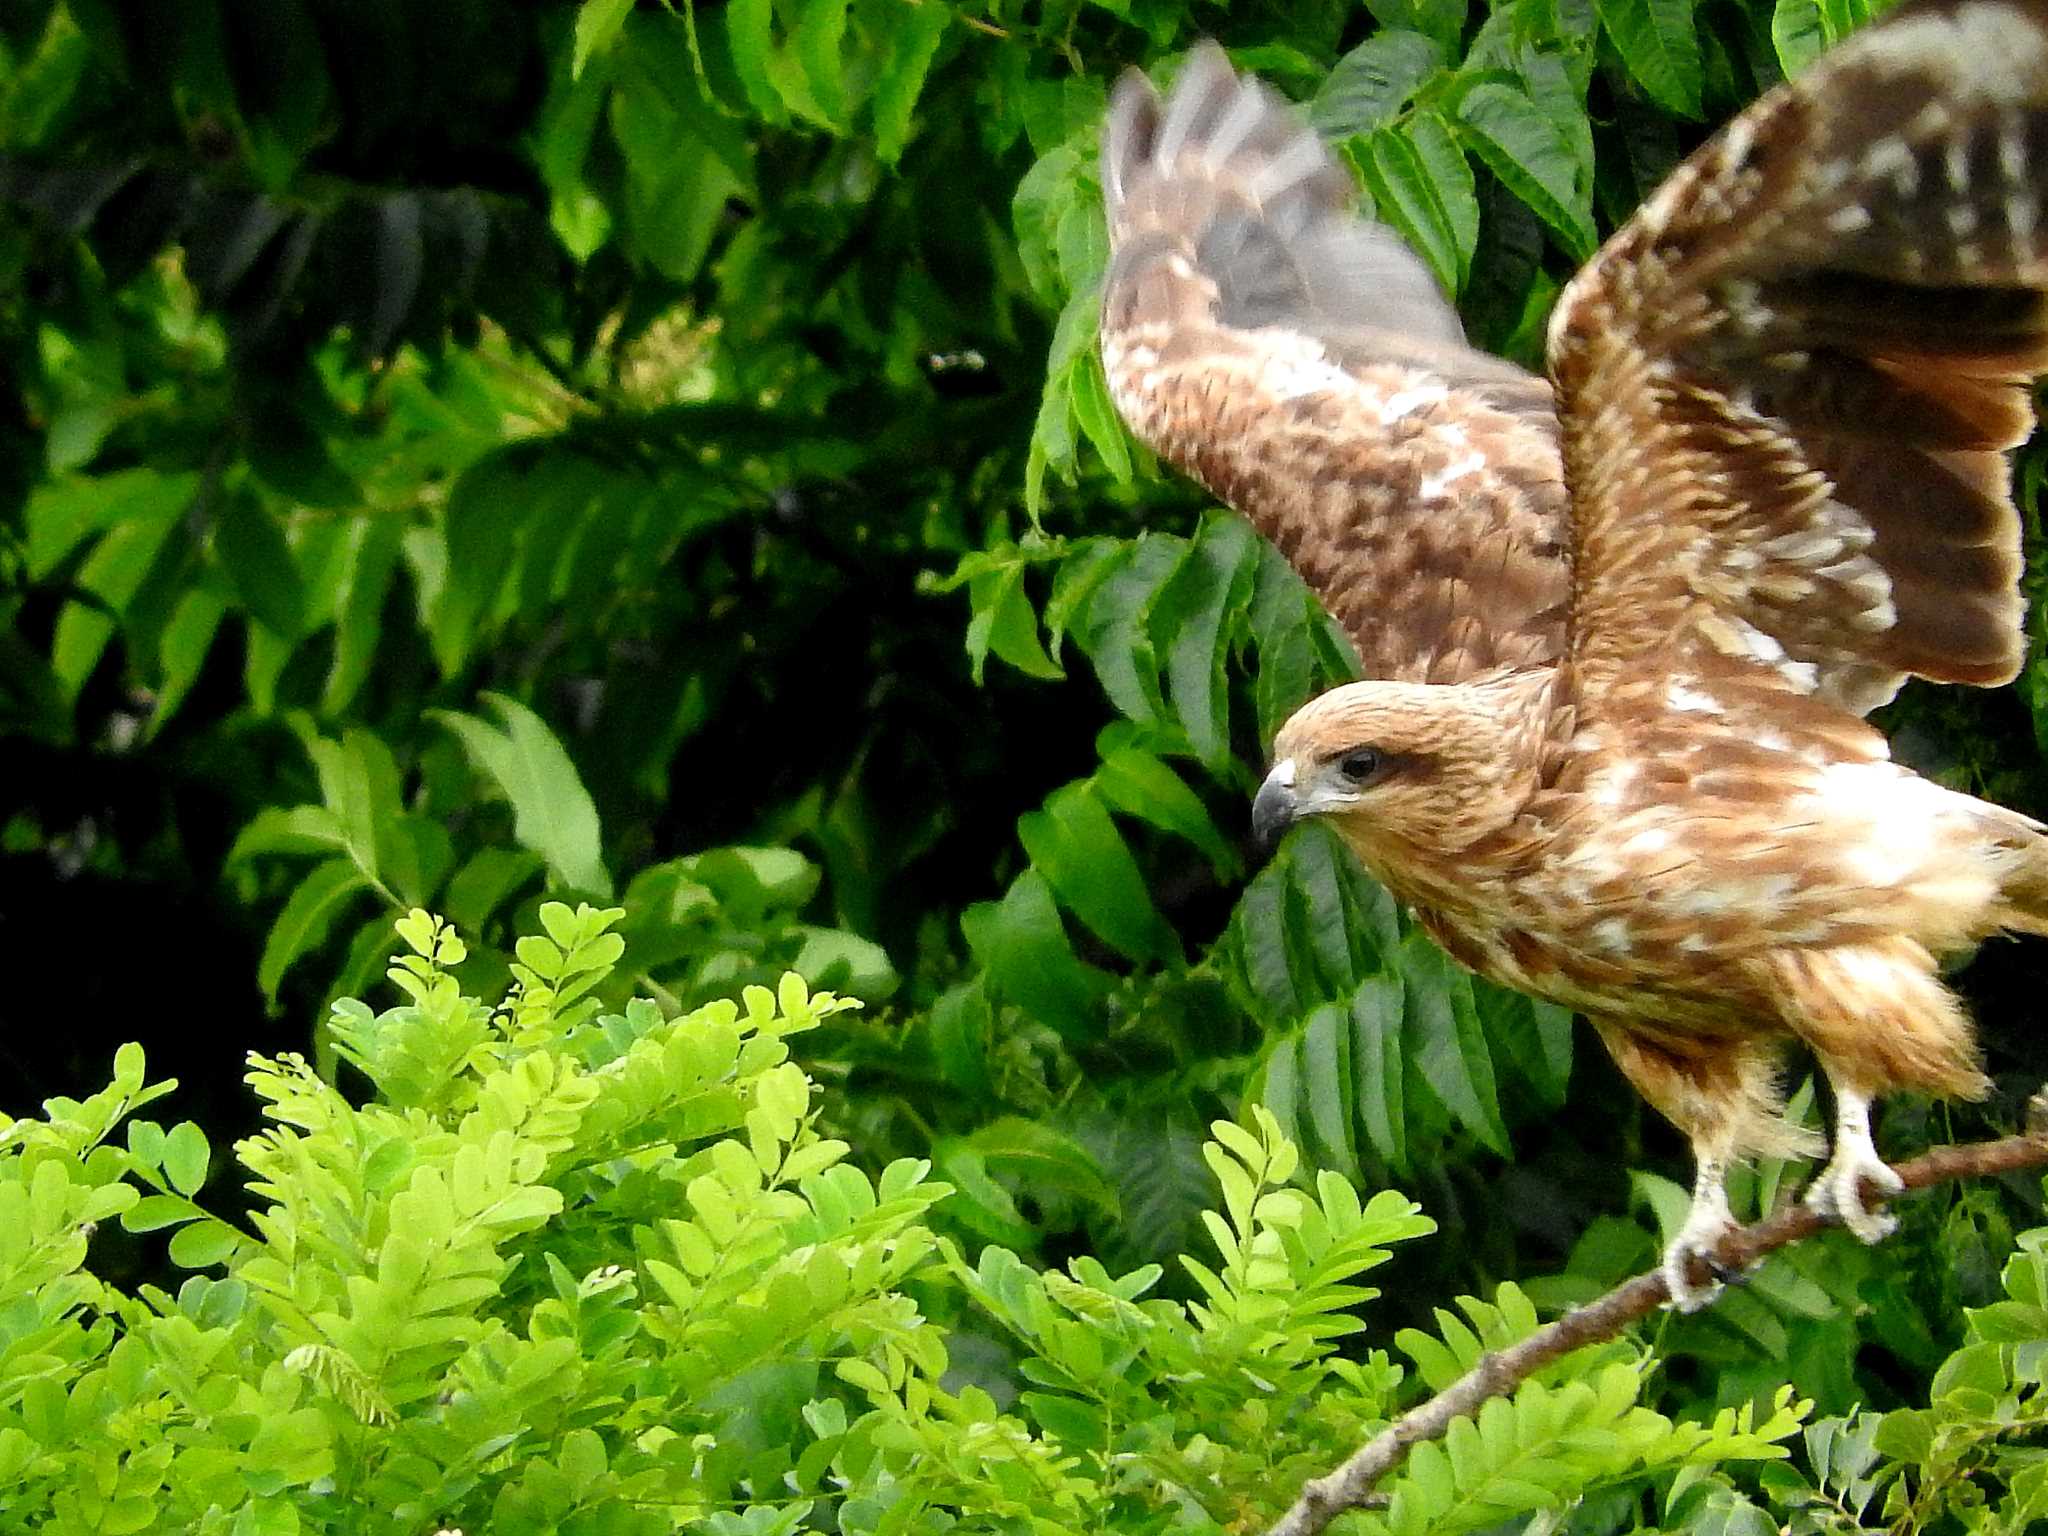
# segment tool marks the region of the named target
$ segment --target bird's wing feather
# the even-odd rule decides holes
[[[1506,666],[1553,661],[1562,653],[1568,577],[1564,562],[1565,510],[1555,415],[1546,381],[1473,349],[1428,271],[1395,235],[1351,212],[1352,183],[1297,115],[1257,81],[1237,78],[1217,47],[1195,49],[1165,102],[1134,72],[1119,85],[1104,134],[1102,169],[1113,251],[1103,291],[1102,348],[1111,394],[1139,437],[1249,517],[1280,548],[1353,638],[1369,676],[1449,683]]]
[[[1891,696],[1906,675],[1982,685],[2010,680],[2021,662],[2020,533],[2004,451],[2023,439],[2034,420],[2026,385],[2048,362],[2048,6],[1991,0],[1906,4],[1752,106],[1682,166],[1567,288],[1552,319],[1549,354],[1563,421],[1574,557],[1570,655],[1582,699],[1683,677],[1801,692],[1861,714]]]

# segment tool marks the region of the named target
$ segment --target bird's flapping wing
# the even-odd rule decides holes
[[[1102,352],[1113,399],[1140,438],[1249,517],[1282,550],[1352,637],[1369,676],[1450,683],[1500,667],[1555,661],[1562,651],[1566,608],[1565,512],[1555,414],[1545,381],[1469,347],[1457,317],[1423,264],[1390,232],[1355,216],[1351,181],[1294,111],[1255,80],[1237,78],[1218,47],[1193,50],[1165,103],[1135,71],[1119,83],[1105,131],[1101,167],[1112,245],[1102,304]]]
[[[2034,421],[2027,384],[2048,362],[2048,5],[1990,0],[1906,4],[1752,106],[1682,166],[1567,288],[1551,321],[1550,358],[1564,429],[1575,555],[1570,650],[1582,698],[1677,679],[1792,689],[1860,713],[1889,698],[1906,675],[1983,685],[2010,680],[2021,662],[2020,523],[2010,499],[2007,455]]]

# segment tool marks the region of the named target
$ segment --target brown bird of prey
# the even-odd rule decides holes
[[[1137,435],[1250,519],[1285,553],[1354,639],[1369,678],[1315,698],[1282,726],[1253,816],[1262,831],[1321,815],[1454,957],[1486,976],[1584,1013],[1631,1082],[1689,1138],[1698,1164],[1691,1212],[1663,1261],[1674,1301],[1696,1306],[1710,1291],[1691,1277],[1731,1223],[1722,1178],[1732,1159],[1812,1149],[1782,1115],[1779,1053],[1788,1035],[1810,1046],[1834,1090],[1834,1153],[1806,1197],[1869,1242],[1892,1225],[1866,1202],[1899,1187],[1869,1134],[1872,1099],[1894,1089],[1967,1097],[1986,1091],[1970,1026],[1937,961],[1999,931],[2048,932],[2048,828],[1898,767],[1865,715],[1910,677],[1986,686],[2011,680],[2023,659],[2020,539],[2006,456],[2033,422],[2028,382],[2048,365],[2048,4],[1938,0],[1903,5],[1740,114],[1680,167],[1565,289],[1549,325],[1548,381],[1475,351],[1424,266],[1389,233],[1352,214],[1349,178],[1287,106],[1208,45],[1190,55],[1165,103],[1133,72],[1116,90],[1101,158],[1113,252],[1103,294],[1101,350],[1114,400]]]

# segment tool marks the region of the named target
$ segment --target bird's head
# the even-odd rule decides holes
[[[1254,835],[1269,846],[1290,824],[1306,816],[1325,816],[1370,867],[1382,873],[1405,862],[1404,855],[1460,850],[1515,818],[1534,784],[1534,764],[1526,700],[1498,687],[1476,684],[1439,685],[1373,681],[1345,685],[1317,697],[1288,719],[1274,740],[1274,764],[1253,804]]]

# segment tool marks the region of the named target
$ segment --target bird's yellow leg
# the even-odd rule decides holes
[[[1904,1187],[1897,1173],[1876,1154],[1869,1124],[1870,1096],[1833,1079],[1836,1102],[1834,1140],[1831,1158],[1806,1191],[1805,1202],[1823,1214],[1838,1218],[1849,1231],[1865,1243],[1877,1243],[1896,1229],[1896,1217],[1867,1208],[1861,1188],[1865,1180],[1885,1192],[1896,1193]]]

